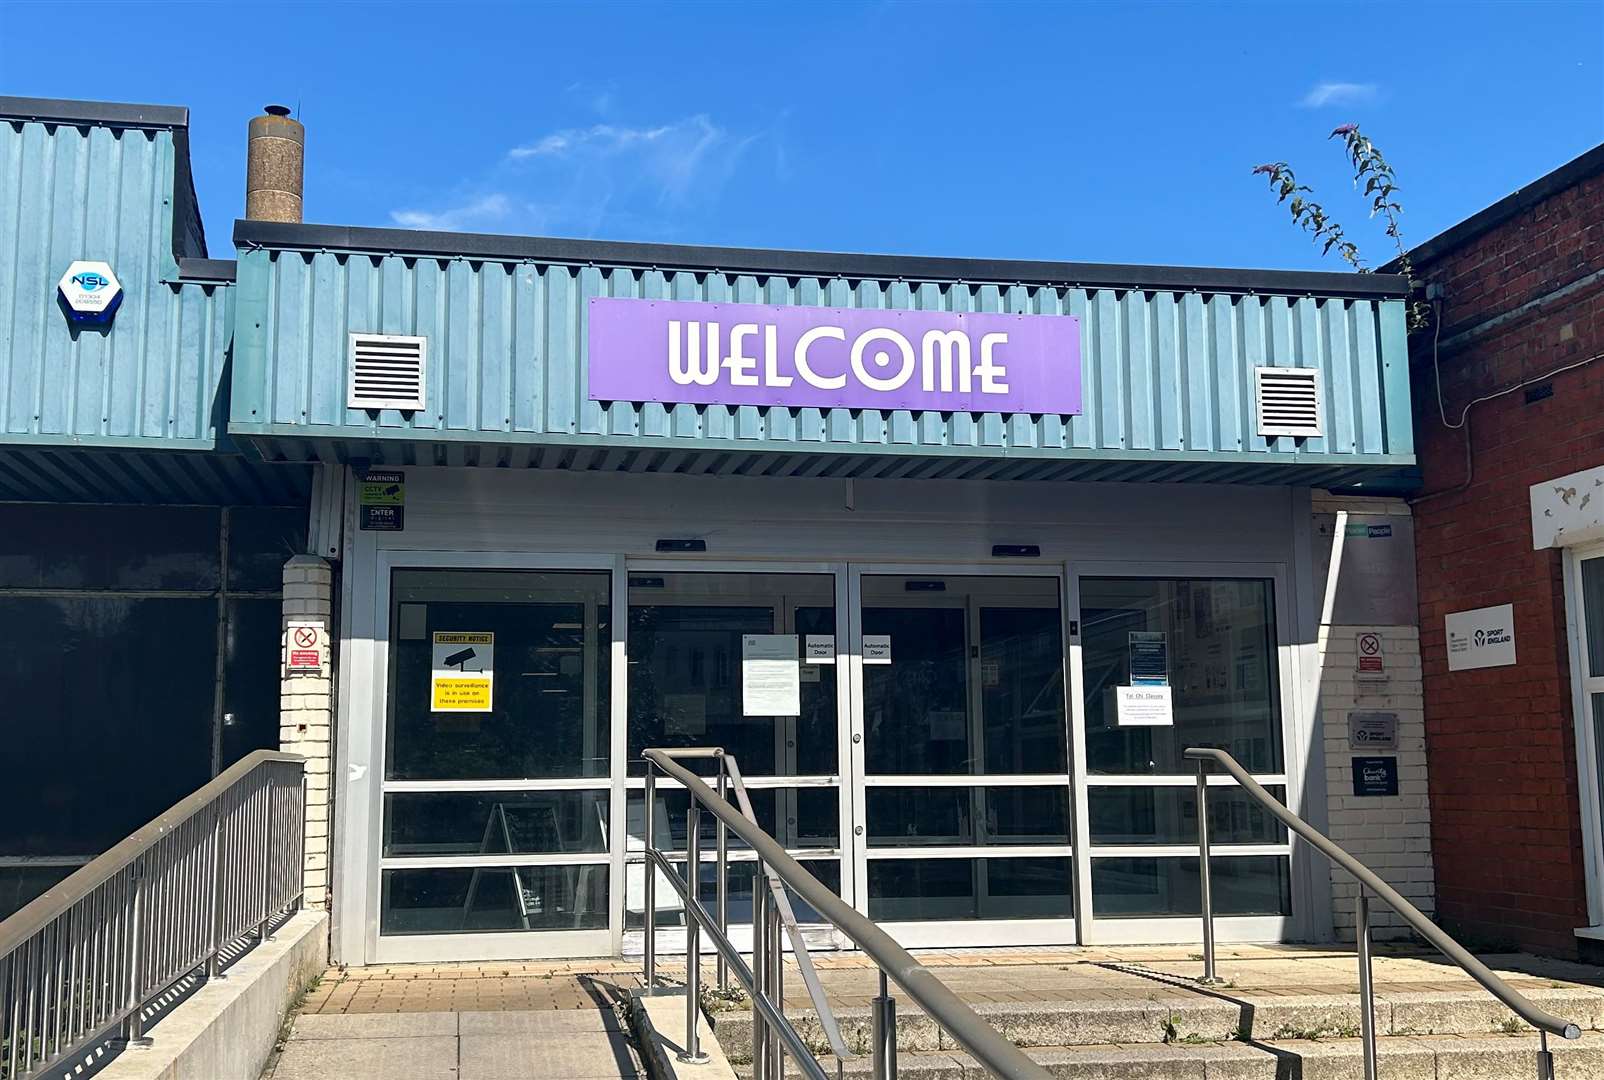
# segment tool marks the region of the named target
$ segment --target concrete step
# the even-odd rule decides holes
[[[1027,1048],[1026,1053],[1055,1076],[1076,1080],[1363,1080],[1362,1044],[1357,1039],[1211,1043],[1175,1043],[1126,1046],[1096,1045]],[[1377,1045],[1380,1080],[1530,1080],[1536,1073],[1537,1036],[1531,1032],[1524,1035],[1386,1037]],[[963,1052],[938,1050],[898,1053],[898,1076],[913,1080],[988,1080],[988,1073]],[[1587,1035],[1579,1042],[1555,1044],[1556,1080],[1595,1080],[1604,1075],[1604,1036]],[[843,1076],[862,1077],[870,1074],[871,1064],[866,1056],[845,1061]],[[827,1075],[836,1076],[835,1059],[821,1058]],[[751,1077],[751,1064],[734,1066],[739,1077]],[[787,1075],[801,1075],[788,1062]]]
[[[1358,1035],[1361,1009],[1357,995],[1325,996],[1232,995],[1199,989],[1195,992],[1152,1000],[1072,1000],[976,1005],[975,1010],[1011,1041],[1022,1047],[1137,1046],[1210,1042],[1341,1039]],[[1494,998],[1480,991],[1399,993],[1376,999],[1377,1034],[1392,1037],[1429,1036],[1490,1036],[1522,1031],[1536,1037]],[[1525,992],[1534,1002],[1589,1029],[1604,1028],[1604,993],[1574,988],[1533,988]],[[957,1050],[957,1043],[921,1012],[898,1010],[898,1047],[905,1052]],[[711,1017],[717,1037],[734,1063],[751,1061],[751,1016],[748,1011],[718,1012]],[[871,1026],[869,1009],[860,1007],[835,1010],[848,1051],[861,1054],[869,1051]],[[813,1010],[786,1010],[808,1046],[821,1055],[831,1050]]]

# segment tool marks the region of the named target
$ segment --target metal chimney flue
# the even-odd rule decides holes
[[[263,114],[252,118],[249,124],[245,217],[249,219],[297,223],[303,221],[304,126],[290,116],[290,109],[281,105],[267,105]]]

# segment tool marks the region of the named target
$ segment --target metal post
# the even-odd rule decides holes
[[[728,937],[727,856],[727,826],[722,818],[716,818],[716,870],[717,922],[720,933]],[[728,776],[725,759],[721,754],[718,760],[718,773],[717,792],[720,799],[727,802]],[[729,987],[729,971],[723,952],[717,954],[717,978],[719,990],[726,993]]]
[[[882,970],[879,974],[879,995],[872,1000],[872,1060],[874,1080],[894,1080],[897,1074],[896,1011],[895,1001],[890,994],[886,975]]]
[[[1197,820],[1200,864],[1199,868],[1204,962],[1204,973],[1200,982],[1206,985],[1216,984],[1219,980],[1217,975],[1211,889],[1210,849],[1207,800],[1207,779],[1204,761],[1199,760],[1197,766]]]
[[[128,931],[128,978],[126,1004],[130,1011],[123,1023],[122,1036],[117,1042],[121,1047],[149,1047],[153,1040],[144,1034],[144,1019],[142,1014],[143,964],[142,935],[144,931],[144,896],[145,858],[140,858],[130,869],[132,893]]]
[[[655,946],[656,918],[655,890],[656,865],[654,859],[655,767],[649,760],[646,765],[644,793],[645,800],[643,816],[645,864],[644,869],[644,988],[649,992],[655,988],[655,971],[656,967]]]
[[[700,864],[699,809],[693,793],[687,812],[687,890],[688,900],[686,904],[686,1032],[683,1051],[677,1055],[679,1061],[688,1064],[703,1064],[711,1059],[699,1049],[698,1023],[700,986],[700,925],[692,912],[696,909],[699,892]]]
[[[309,779],[303,765],[300,780],[300,797],[301,839],[296,876],[300,886],[297,896],[296,910],[305,910],[307,906],[306,901],[306,856],[308,843],[309,791]]]
[[[770,951],[768,965],[770,984],[770,998],[777,1014],[784,1017],[784,934],[779,897],[773,893],[770,880],[765,876],[760,884],[766,889],[770,889],[770,901],[767,905],[768,930],[766,936]],[[784,1043],[777,1036],[769,1041],[770,1065],[770,1080],[784,1080]]]
[[[767,915],[767,894],[763,863],[760,859],[756,864],[756,875],[753,880],[752,899],[752,963],[754,994],[752,1013],[752,1057],[755,1080],[768,1080],[767,1030],[766,1023],[756,1006],[756,997],[767,995],[768,989],[766,962],[768,954],[766,939],[768,922]]]
[[[225,978],[220,966],[221,956],[221,944],[220,939],[223,873],[221,862],[222,847],[221,842],[221,829],[222,813],[221,797],[214,804],[214,818],[211,831],[212,873],[211,905],[208,941],[208,955],[206,963],[206,979],[211,980]]]
[[[261,893],[262,897],[260,909],[262,918],[256,929],[257,942],[268,941],[272,916],[269,906],[271,902],[271,883],[274,857],[273,848],[273,829],[274,791],[270,777],[264,781],[264,793],[265,811],[263,827],[264,848],[263,876]]]
[[[1361,1032],[1364,1056],[1364,1080],[1377,1080],[1377,1058],[1372,975],[1371,934],[1369,914],[1369,898],[1364,886],[1360,883],[1357,903],[1356,922],[1361,1018]]]
[[[1537,1057],[1538,1070],[1537,1075],[1539,1080],[1555,1080],[1553,1053],[1548,1048],[1548,1032],[1539,1029],[1540,1041],[1540,1047]]]

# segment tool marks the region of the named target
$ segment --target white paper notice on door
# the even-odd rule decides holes
[[[867,664],[892,664],[891,635],[879,635],[863,634],[862,639],[862,663]]]
[[[1172,688],[1168,686],[1117,686],[1115,690],[1117,697],[1117,721],[1119,726],[1173,726]]]
[[[749,716],[794,716],[800,714],[800,667],[797,635],[743,635],[742,685],[743,699],[743,714]]]

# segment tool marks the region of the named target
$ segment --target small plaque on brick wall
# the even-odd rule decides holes
[[[1398,715],[1394,712],[1355,712],[1348,713],[1350,750],[1395,750],[1398,745]]]
[[[1397,757],[1356,757],[1352,759],[1353,791],[1354,796],[1397,796],[1399,792],[1398,763]]]

